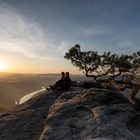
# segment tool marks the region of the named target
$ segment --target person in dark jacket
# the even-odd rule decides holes
[[[50,90],[48,89],[56,90],[54,89],[67,90],[65,91],[69,90],[70,87],[72,83],[71,79],[69,75],[69,72],[66,72],[65,76],[63,72],[62,71],[62,75],[61,79],[56,82],[53,86],[51,85],[49,86],[51,87],[46,89]]]
[[[63,89],[65,90],[69,90],[70,86],[71,88],[72,82],[72,81],[69,75],[69,72],[66,72],[66,75],[63,81],[64,81],[64,85]]]
[[[60,79],[60,80],[57,81],[54,85],[50,85],[50,87],[45,89],[47,89],[47,90],[59,88],[60,87],[61,89],[64,84],[64,81],[63,81],[65,77],[65,73],[63,72],[61,72],[61,76],[62,75]]]

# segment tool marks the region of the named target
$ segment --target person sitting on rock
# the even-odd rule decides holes
[[[72,83],[71,79],[69,75],[69,71],[68,73],[67,71],[65,76],[61,76],[63,77],[52,86],[51,84],[49,89],[48,87],[47,89],[50,90],[48,89],[56,90],[54,89],[67,90],[65,91],[69,90],[70,87]]]
[[[47,89],[47,90],[59,88],[63,88],[61,87],[64,85],[64,81],[63,81],[65,77],[65,73],[63,72],[61,72],[61,76],[62,75],[60,79],[60,80],[57,81],[54,85],[50,85],[50,87],[45,89]]]
[[[71,88],[72,82],[72,81],[69,75],[69,72],[66,72],[66,75],[64,79],[62,80],[64,81],[63,85],[64,83],[63,87],[64,85],[63,89],[65,90],[69,90],[70,86]]]

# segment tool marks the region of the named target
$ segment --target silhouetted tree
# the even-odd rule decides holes
[[[93,51],[86,51],[88,52],[81,51],[80,46],[78,44],[76,45],[70,49],[69,48],[69,52],[65,54],[64,58],[69,59],[67,60],[71,60],[71,63],[75,66],[79,68],[79,70],[82,70],[88,78],[89,77],[93,77],[95,81],[96,79],[98,79],[96,78],[104,75],[107,75],[108,71],[104,69],[103,71],[101,68],[103,65],[101,60],[101,56],[97,53],[99,52]]]
[[[107,75],[108,79],[114,80],[120,76],[123,79],[119,80],[121,81],[121,84],[127,79],[131,77],[131,79],[138,73],[140,72],[140,52],[134,53],[131,55],[125,55],[111,54],[111,52],[105,52],[101,55],[99,55],[97,51],[81,51],[80,46],[81,45],[76,44],[75,46],[70,49],[69,50],[65,55],[64,58],[65,58],[71,61],[72,64],[77,67],[84,72],[87,77],[93,77],[95,81],[96,80],[100,77]]]

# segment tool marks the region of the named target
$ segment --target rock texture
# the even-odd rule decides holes
[[[61,94],[61,92],[50,92],[50,90],[47,94],[43,93],[24,103],[6,112],[2,113],[0,113],[0,140],[38,140],[40,136],[42,130],[44,126],[44,123],[48,115],[48,112],[50,107]]]
[[[5,140],[53,140],[140,140],[140,112],[134,109],[130,104],[127,99],[123,97],[120,93],[110,90],[96,88],[86,89],[76,87],[67,92],[55,91],[48,91],[47,93],[43,93],[33,98],[21,105],[9,111],[0,114],[0,139]]]

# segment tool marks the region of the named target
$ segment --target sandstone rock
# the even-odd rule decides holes
[[[98,140],[131,140],[140,139],[140,113],[130,106],[128,101],[119,93],[115,92],[111,90],[97,89],[91,89],[81,92],[68,92],[60,96],[52,106],[50,109],[46,122],[45,126],[44,131],[41,136],[40,140]]]
[[[54,92],[50,92],[50,90],[47,94],[45,93],[41,94],[18,106],[10,110],[3,113],[0,113],[0,140],[38,140],[40,136],[42,130],[44,126],[44,123],[47,117],[48,113],[50,107],[61,93],[60,91]]]
[[[87,88],[103,88],[101,83],[99,82],[95,82],[91,80],[92,81],[88,80],[82,80],[84,81],[80,81],[78,85],[81,87],[89,89]]]
[[[100,89],[96,88],[86,89],[76,87],[67,92],[55,91],[48,91],[47,93],[43,93],[37,96],[9,111],[0,114],[0,139],[5,140],[60,140],[140,140],[140,112],[134,109],[130,104],[126,98],[121,94],[112,90]]]

